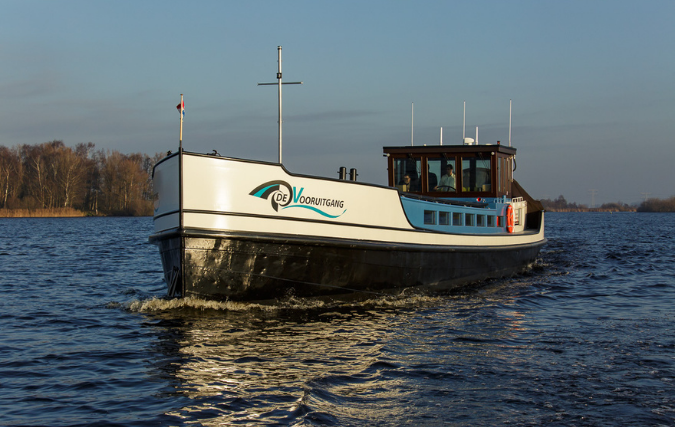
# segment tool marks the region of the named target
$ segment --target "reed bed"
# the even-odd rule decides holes
[[[9,218],[32,217],[81,217],[86,216],[84,212],[71,208],[42,208],[40,209],[0,209],[0,217]]]

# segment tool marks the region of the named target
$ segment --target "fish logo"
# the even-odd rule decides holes
[[[279,211],[279,206],[284,207],[291,203],[293,191],[290,185],[284,181],[269,181],[257,187],[249,193],[250,195],[264,199],[269,199],[274,210]]]
[[[337,218],[343,215],[348,209],[344,209],[340,214],[333,215],[320,208],[344,208],[344,201],[340,200],[317,197],[303,196],[304,187],[299,188],[293,187],[285,181],[270,181],[260,185],[251,191],[249,195],[263,199],[269,200],[274,210],[277,211],[290,208],[300,208],[310,210],[323,216],[329,218]]]

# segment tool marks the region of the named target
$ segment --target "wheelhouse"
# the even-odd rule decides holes
[[[452,145],[384,147],[383,151],[388,160],[388,185],[396,188],[403,192],[433,197],[454,198],[493,198],[505,196],[512,197],[513,170],[516,148],[503,146],[498,143],[494,145]]]

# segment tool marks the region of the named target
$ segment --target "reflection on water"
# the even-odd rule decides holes
[[[441,420],[446,409],[432,402],[454,390],[442,384],[450,377],[462,383],[471,372],[472,357],[501,358],[499,354],[481,354],[482,343],[499,341],[507,346],[519,328],[521,315],[513,309],[489,311],[484,302],[504,297],[493,289],[471,297],[390,297],[358,303],[336,304],[291,300],[273,306],[192,299],[164,300],[155,299],[131,304],[131,309],[142,312],[172,332],[162,336],[171,342],[159,343],[161,349],[172,349],[175,366],[168,370],[174,378],[177,394],[189,399],[188,404],[167,414],[182,422],[197,420],[206,425],[229,423],[294,424],[299,422],[331,425],[396,424],[407,419],[418,419],[419,415]],[[459,366],[458,372],[453,372],[452,366]]]

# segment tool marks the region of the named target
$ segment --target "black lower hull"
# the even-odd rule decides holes
[[[166,279],[170,289],[169,294],[220,300],[269,300],[289,296],[310,297],[340,295],[352,293],[388,293],[406,288],[417,288],[434,291],[448,290],[484,279],[508,276],[522,271],[534,262],[545,240],[527,245],[481,248],[416,247],[403,245],[390,245],[350,242],[292,239],[280,237],[228,236],[185,232],[151,239],[159,248]]]

